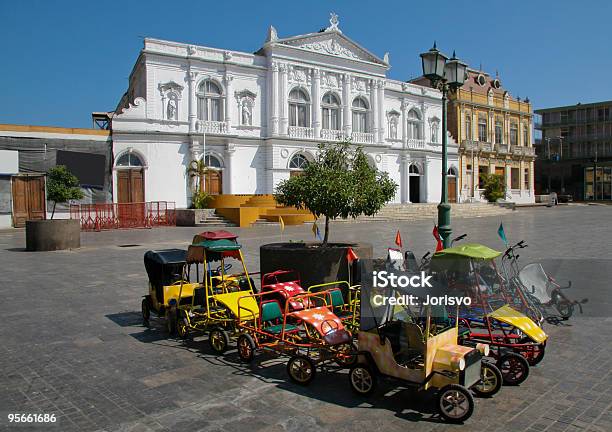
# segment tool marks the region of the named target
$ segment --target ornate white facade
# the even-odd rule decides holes
[[[338,27],[337,17],[332,16],[329,27],[320,32],[280,39],[274,28],[270,26],[264,46],[254,54],[205,47],[147,38],[129,79],[129,87],[119,104],[112,123],[114,154],[117,161],[127,151],[139,157],[144,168],[145,200],[175,201],[178,208],[189,205],[191,190],[186,168],[192,160],[204,156],[221,171],[221,192],[227,194],[271,194],[277,184],[299,168],[300,160],[313,158],[319,141],[336,141],[349,136],[355,145],[361,145],[379,170],[388,172],[399,186],[394,202],[436,202],[440,200],[441,140],[441,94],[436,90],[386,78],[389,65],[388,54],[381,59],[346,37]],[[449,136],[449,168],[457,173],[457,146]]]

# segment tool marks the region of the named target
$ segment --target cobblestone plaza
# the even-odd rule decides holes
[[[185,248],[198,228],[169,228],[82,233],[82,248],[74,251],[30,253],[24,251],[24,231],[0,232],[1,294],[3,306],[0,353],[0,429],[8,430],[7,413],[56,413],[56,425],[20,425],[17,430],[106,431],[346,431],[364,430],[579,431],[612,431],[612,308],[609,291],[612,253],[609,223],[612,207],[572,205],[554,208],[520,209],[502,218],[510,242],[525,239],[530,246],[521,252],[521,263],[540,261],[555,278],[574,282],[567,294],[575,298],[588,298],[584,313],[558,325],[545,326],[550,337],[543,363],[532,368],[528,380],[518,387],[505,387],[492,399],[477,399],[475,414],[462,426],[447,425],[436,416],[431,401],[422,394],[382,384],[375,394],[363,400],[351,392],[345,371],[322,372],[309,387],[301,387],[287,380],[284,359],[264,356],[249,367],[241,364],[234,349],[219,357],[211,352],[205,336],[188,343],[168,338],[160,323],[147,330],[141,323],[140,302],[148,287],[142,258],[146,250],[173,247]],[[381,222],[332,224],[331,240],[372,242],[376,256],[383,256],[400,228],[405,245],[420,256],[435,245],[431,232],[433,222]],[[269,242],[312,239],[310,226],[288,226],[281,237],[277,226],[264,226],[248,229],[236,229],[250,270],[259,271],[259,246]],[[503,246],[496,234],[500,216],[453,220],[454,234],[468,233],[468,239],[499,249]]]

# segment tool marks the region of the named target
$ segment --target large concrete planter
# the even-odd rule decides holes
[[[176,226],[195,226],[199,223],[215,213],[215,209],[175,209],[176,219]]]
[[[26,251],[49,251],[80,248],[80,220],[60,219],[58,220],[40,220],[26,221]]]
[[[262,275],[279,269],[290,270],[296,270],[300,273],[303,287],[307,288],[311,285],[342,280],[348,281],[348,272],[347,251],[350,246],[360,259],[371,259],[373,255],[372,245],[367,243],[333,243],[323,248],[320,243],[273,243],[260,246],[260,270]]]

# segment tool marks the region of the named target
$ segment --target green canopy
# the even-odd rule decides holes
[[[490,260],[495,259],[503,253],[492,249],[484,245],[473,243],[468,243],[445,249],[434,254],[432,259],[447,258],[460,258],[460,257],[477,259]]]
[[[201,242],[193,244],[195,246],[199,246],[203,247],[208,251],[217,252],[236,251],[241,249],[241,245],[236,242],[232,240],[224,239],[220,239],[218,240],[205,240]]]

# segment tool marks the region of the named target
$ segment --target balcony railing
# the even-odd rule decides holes
[[[344,134],[342,130],[321,129],[321,138],[328,141],[340,141],[344,138]]]
[[[470,140],[465,140],[461,143],[461,147],[466,150],[471,151],[478,151],[478,142]]]
[[[408,139],[407,142],[407,147],[410,149],[425,149],[425,140],[419,139]]]
[[[479,142],[478,145],[479,150],[485,152],[492,152],[493,148],[493,144],[488,142]]]
[[[200,124],[204,128],[203,132],[211,134],[227,134],[228,130],[227,123],[222,121],[201,121]]]
[[[370,144],[374,143],[374,135],[373,133],[361,132],[353,132],[352,135],[352,141],[357,143],[361,143]]]
[[[289,126],[288,133],[289,133],[289,137],[296,138],[310,139],[314,138],[314,129],[309,127],[291,126]]]
[[[503,154],[508,154],[510,153],[510,149],[509,145],[505,144],[495,144],[495,148],[498,153]]]

